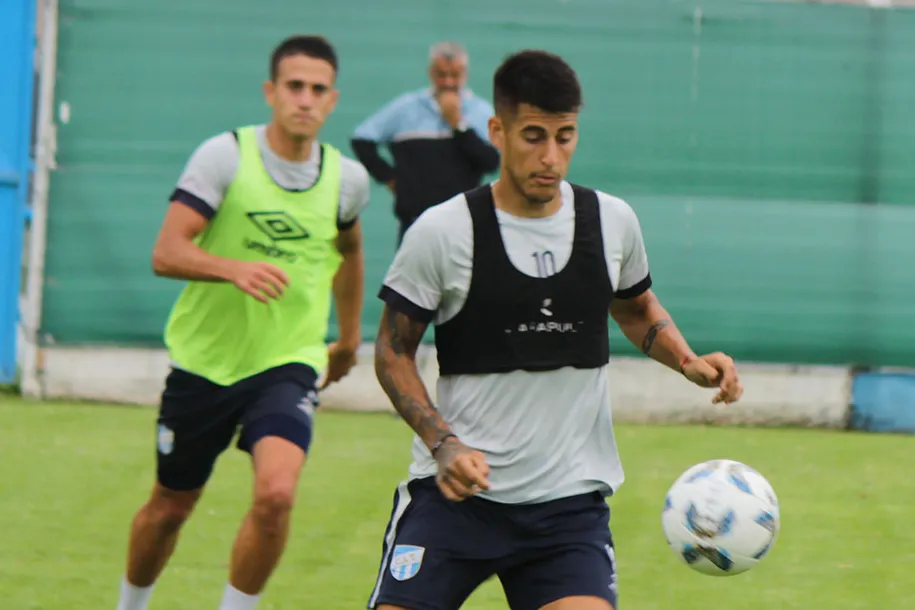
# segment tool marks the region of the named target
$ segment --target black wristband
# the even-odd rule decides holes
[[[436,453],[449,438],[457,438],[456,434],[450,433],[440,439],[434,444],[430,450],[432,457],[434,458]]]

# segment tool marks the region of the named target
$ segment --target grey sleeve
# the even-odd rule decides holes
[[[239,150],[238,143],[233,133],[225,132],[204,141],[193,153],[184,168],[170,199],[184,204],[195,210],[208,219],[214,216],[235,176],[239,162]]]
[[[341,157],[341,186],[338,217],[338,229],[346,230],[352,227],[366,207],[369,201],[370,181],[368,172],[361,163],[346,157]]]
[[[624,250],[620,276],[619,286],[616,292],[616,296],[623,299],[634,298],[646,292],[652,285],[647,254],[639,220],[634,210],[626,204],[623,209],[624,231],[623,240]]]
[[[447,251],[445,235],[447,228],[438,222],[442,215],[425,213],[407,231],[390,267],[385,275],[379,298],[384,301],[392,308],[415,320],[428,323],[432,321],[443,297],[443,264]]]

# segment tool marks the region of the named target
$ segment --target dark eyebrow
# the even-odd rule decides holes
[[[546,128],[536,125],[528,125],[521,129],[522,133],[538,134],[543,134],[547,132]],[[576,131],[576,127],[573,125],[567,125],[558,129],[558,133],[564,134],[573,133]]]
[[[330,89],[330,86],[324,83],[307,83],[306,81],[299,79],[291,79],[286,82],[288,87],[309,87],[315,90],[325,91]]]

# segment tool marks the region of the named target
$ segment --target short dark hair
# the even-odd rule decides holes
[[[270,79],[276,81],[280,62],[285,58],[298,55],[302,55],[326,61],[333,67],[335,75],[338,71],[338,60],[335,50],[328,40],[322,36],[314,35],[296,35],[283,40],[273,51],[270,62]]]
[[[494,79],[494,105],[497,113],[515,113],[520,104],[527,104],[550,113],[564,113],[577,112],[582,106],[582,93],[577,74],[560,56],[541,50],[523,50],[507,57],[495,72]]]

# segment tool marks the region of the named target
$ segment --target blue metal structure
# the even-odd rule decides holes
[[[35,17],[36,0],[1,0],[0,5],[0,70],[0,383],[10,383],[16,379],[16,345],[21,277],[23,238],[28,209],[27,205],[31,167],[31,148],[33,121],[33,94],[35,79],[34,57],[36,32]]]

